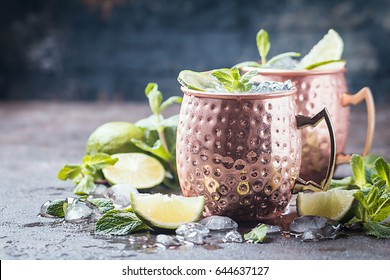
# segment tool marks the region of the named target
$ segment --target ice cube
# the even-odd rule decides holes
[[[323,239],[333,239],[337,237],[341,227],[336,221],[317,216],[302,216],[294,219],[290,226],[290,230],[291,232],[301,236],[304,241],[317,241]]]
[[[91,197],[96,198],[102,198],[106,197],[104,195],[107,189],[107,186],[102,184],[97,184],[94,189],[90,194]]]
[[[205,226],[199,223],[191,222],[189,223],[183,224],[179,226],[176,230],[176,234],[179,235],[183,236],[190,232],[194,231],[198,232],[204,236],[206,236],[209,234],[210,230]]]
[[[293,69],[297,66],[298,62],[299,61],[291,57],[286,57],[281,59],[280,59],[270,65],[269,68],[276,69]]]
[[[120,205],[122,208],[129,206],[131,202],[130,199],[130,194],[133,192],[138,193],[137,189],[134,186],[126,184],[118,184],[112,186],[105,191],[104,196],[105,197],[112,200],[114,204]]]
[[[49,218],[53,218],[54,216],[47,214],[47,209],[51,202],[50,200],[46,201],[41,207],[40,212],[40,216]]]
[[[267,235],[272,234],[277,234],[282,232],[282,228],[280,226],[272,225],[265,224],[267,227]],[[257,227],[258,227],[264,223],[261,223],[256,226]]]
[[[186,233],[184,236],[184,240],[196,244],[200,245],[204,244],[204,241],[203,234],[197,231],[193,231]]]
[[[87,222],[95,222],[101,216],[100,212],[96,206],[88,201],[81,201],[80,199],[72,198],[67,198],[67,199],[64,205],[65,207],[64,211],[65,213],[65,221],[74,223]]]
[[[243,238],[241,234],[237,231],[236,230],[232,230],[232,231],[227,232],[225,236],[223,237],[222,241],[226,243],[231,243],[229,242],[237,243],[241,243],[243,242]]]
[[[235,229],[239,226],[238,225],[235,221],[228,217],[224,216],[209,216],[199,221],[199,223],[205,226],[210,230],[217,231],[228,230]]]
[[[293,85],[291,80],[288,80],[284,82],[283,86],[283,90],[291,90],[293,87]]]
[[[162,244],[165,248],[172,246],[180,246],[181,244],[181,243],[177,237],[163,234],[160,234],[156,236],[156,243]]]

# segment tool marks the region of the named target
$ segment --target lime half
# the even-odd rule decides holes
[[[186,197],[174,195],[170,196],[158,193],[156,194],[143,194],[131,193],[131,203],[133,210],[141,220],[142,220],[148,225],[154,228],[169,229],[176,229],[182,224],[197,221],[203,212],[204,206],[204,196],[194,197]]]
[[[111,156],[119,159],[114,165],[105,167],[103,170],[104,177],[112,184],[122,184],[131,185],[138,189],[144,189],[153,187],[161,183],[165,176],[165,170],[162,164],[156,159],[150,156],[140,153],[124,153],[120,154],[116,154]]]
[[[305,57],[304,56],[298,65],[297,64],[297,69],[306,69],[307,67],[321,62],[335,60],[341,60],[343,52],[344,44],[342,39],[338,33],[331,28],[326,35],[315,45]]]
[[[315,192],[299,193],[297,197],[297,211],[300,216],[310,215],[319,216],[326,218],[332,219],[337,221],[342,220],[346,222],[353,217],[354,213],[354,207],[353,207],[355,199],[353,195],[357,190],[346,190],[334,189],[324,192]]]

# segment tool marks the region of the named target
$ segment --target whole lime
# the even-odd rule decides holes
[[[133,124],[128,122],[109,122],[100,126],[90,135],[86,145],[86,154],[92,154],[100,152],[109,154],[124,153],[137,152],[142,151],[134,145],[131,141],[132,138],[136,139],[141,140],[143,136],[143,131],[139,128]]]

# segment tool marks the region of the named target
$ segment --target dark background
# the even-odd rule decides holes
[[[311,1],[306,0],[290,1],[282,0],[262,1],[168,0],[69,0],[65,1],[45,0],[9,0],[0,3],[0,100],[21,99],[62,100],[97,100],[101,101],[144,100],[144,87],[150,81],[158,82],[165,95],[178,95],[180,91],[176,78],[180,70],[187,69],[202,71],[214,68],[229,67],[241,61],[259,59],[254,36],[261,27],[270,33],[271,48],[270,56],[287,51],[296,51],[306,54],[310,49],[330,28],[334,28],[343,37],[345,45],[344,57],[348,67],[347,77],[350,91],[354,92],[364,86],[371,86],[377,102],[390,104],[390,1],[345,0]]]

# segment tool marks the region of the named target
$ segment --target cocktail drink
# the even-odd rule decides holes
[[[205,73],[179,78],[183,86],[181,88],[184,94],[180,115],[177,138],[177,166],[180,183],[184,196],[196,196],[203,195],[205,199],[205,215],[221,215],[228,216],[238,221],[253,221],[273,219],[281,215],[290,201],[295,184],[299,182],[306,189],[326,189],[333,174],[335,155],[334,137],[332,124],[325,108],[312,118],[298,116],[294,99],[296,92],[289,81],[285,83],[268,82],[251,85],[248,78],[242,77],[225,69],[224,70]],[[316,125],[323,119],[327,122],[332,154],[328,164],[327,173],[321,186],[311,181],[307,182],[299,178],[302,154],[301,147],[301,128]],[[223,84],[219,84],[213,75],[217,77]],[[237,85],[242,81],[242,85]]]
[[[257,70],[260,75],[256,78],[258,82],[267,80],[282,81],[290,79],[298,90],[295,96],[298,114],[311,115],[325,107],[327,108],[334,123],[337,147],[337,164],[348,163],[350,156],[343,153],[346,149],[349,130],[350,106],[365,101],[367,106],[367,130],[365,147],[361,154],[366,155],[370,152],[373,137],[375,118],[375,110],[372,95],[369,88],[365,87],[355,94],[349,94],[345,76],[346,69],[345,62],[341,60],[343,41],[334,30],[330,30],[328,34],[324,37],[300,63],[287,56],[273,63],[257,67],[253,64],[247,63],[241,64],[242,72]],[[329,147],[330,143],[327,134],[327,129],[325,125],[321,124],[316,127],[302,131],[302,156],[304,164],[301,168],[301,178],[310,178],[319,182],[325,176],[327,164],[330,156]]]

